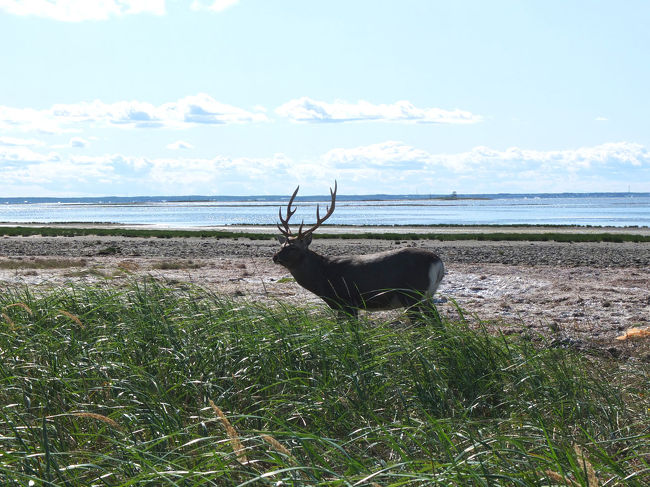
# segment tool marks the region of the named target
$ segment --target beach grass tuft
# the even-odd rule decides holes
[[[476,240],[481,241],[537,241],[576,242],[611,242],[615,243],[632,242],[650,242],[650,236],[631,231],[625,232],[592,231],[588,232],[573,231],[569,232],[557,231],[559,229],[568,229],[580,230],[580,226],[528,226],[528,228],[539,228],[538,232],[517,231],[526,225],[513,226],[511,230],[506,226],[496,226],[494,231],[470,232],[435,232],[437,225],[426,226],[432,231],[412,233],[406,229],[402,230],[396,225],[393,231],[373,232],[337,232],[335,227],[324,225],[323,232],[314,237],[320,239],[371,239],[394,240],[427,240],[450,241]],[[50,226],[2,226],[0,230],[0,236],[29,236],[68,237],[89,236],[157,238],[209,238],[213,239],[232,238],[245,238],[251,240],[275,240],[275,233],[248,231],[199,230],[147,229],[119,228],[102,226],[93,227]],[[117,248],[110,246],[100,250],[100,255],[114,255],[120,252]],[[470,224],[463,228],[472,228]],[[487,229],[491,226],[482,226]],[[451,227],[455,225],[445,225]]]
[[[342,320],[323,307],[292,306],[281,301],[269,306],[252,300],[234,300],[191,285],[176,286],[145,278],[122,286],[70,286],[32,292],[29,288],[8,289],[0,295],[0,484],[10,486],[164,485],[201,486],[260,485],[381,486],[416,485],[612,485],[644,486],[650,482],[650,432],[648,428],[650,367],[641,361],[622,362],[494,333],[486,322],[450,321],[433,313],[415,327],[366,318]]]

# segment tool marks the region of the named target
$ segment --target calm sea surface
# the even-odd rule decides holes
[[[650,226],[650,193],[583,195],[490,195],[467,198],[460,196],[454,199],[421,199],[414,196],[376,196],[371,197],[339,196],[334,214],[327,223],[351,225],[421,225],[444,224],[542,224],[608,226]],[[242,224],[274,224],[277,220],[278,206],[286,204],[287,198],[273,197],[220,198],[199,197],[161,198],[85,198],[59,201],[41,198],[19,199],[0,199],[0,222],[15,223],[108,222],[112,223],[157,225],[165,227],[194,227]],[[306,197],[295,202],[299,209],[292,220],[298,224],[303,218],[307,224],[314,221],[317,201],[323,207],[329,203],[327,197]]]

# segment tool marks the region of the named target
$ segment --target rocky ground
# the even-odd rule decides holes
[[[447,274],[439,290],[440,297],[448,299],[438,307],[441,313],[453,318],[458,317],[457,303],[473,325],[480,321],[507,334],[518,334],[556,346],[589,349],[619,357],[650,360],[649,340],[615,340],[628,328],[650,326],[650,243],[595,243],[440,241],[423,240],[409,241],[315,239],[312,250],[331,255],[374,252],[398,247],[415,246],[431,249],[439,254],[445,263]],[[184,238],[175,239],[107,237],[37,237],[0,237],[0,290],[17,285],[47,287],[70,283],[120,282],[142,275],[151,275],[174,282],[190,282],[204,286],[218,293],[242,299],[311,303],[322,307],[320,300],[298,286],[285,269],[272,263],[272,256],[279,246],[275,240]],[[374,313],[371,317],[385,318],[387,313]],[[390,312],[401,322],[403,317],[397,312]]]

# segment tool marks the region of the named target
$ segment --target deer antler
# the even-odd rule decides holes
[[[317,205],[317,223],[303,233],[301,232],[302,228],[302,224],[299,231],[298,238],[304,238],[310,235],[326,221],[333,213],[335,209],[335,204],[337,188],[337,182],[335,179],[335,186],[333,191],[330,187],[331,199],[331,205],[327,209],[325,216],[321,220],[319,213],[319,205]]]
[[[333,214],[335,207],[335,203],[337,188],[337,183],[335,179],[335,186],[333,191],[330,187],[331,199],[331,205],[327,208],[327,212],[323,218],[320,218],[319,205],[317,205],[317,221],[315,225],[308,229],[303,234],[303,228],[304,222],[301,222],[296,239],[303,239],[311,234],[319,227]],[[282,213],[282,207],[279,208],[279,217],[281,224],[276,224],[280,231],[287,239],[293,235],[289,226],[289,221],[298,208],[290,209],[300,187],[298,186],[291,197],[287,206],[286,214],[286,218],[283,218]]]
[[[288,238],[292,235],[289,225],[289,221],[298,208],[291,210],[291,206],[299,190],[299,186],[298,186],[291,197],[289,202],[287,206],[286,219],[282,219],[282,207],[279,208],[279,218],[281,222],[282,227],[277,223],[278,228],[283,235]],[[302,223],[301,226],[302,229]]]

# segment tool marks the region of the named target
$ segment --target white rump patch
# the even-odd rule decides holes
[[[444,265],[441,259],[431,265],[429,272],[429,286],[426,293],[430,296],[433,296],[437,289],[444,276],[445,272]]]

